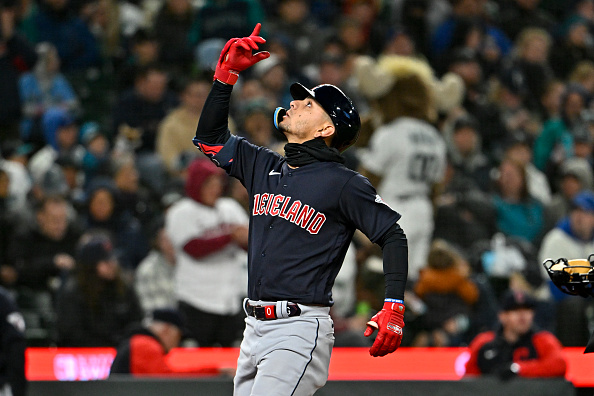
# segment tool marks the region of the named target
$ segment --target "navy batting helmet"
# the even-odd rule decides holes
[[[336,148],[341,152],[345,150],[357,141],[361,124],[359,115],[351,99],[347,96],[336,86],[329,84],[318,85],[311,90],[299,83],[293,83],[290,88],[291,95],[296,100],[302,100],[310,96],[316,100],[329,115],[335,127],[336,132],[332,142],[332,147]],[[279,107],[276,111],[274,117],[275,125],[278,129],[278,124],[286,112],[286,110]]]

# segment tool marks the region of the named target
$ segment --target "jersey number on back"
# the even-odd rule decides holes
[[[426,182],[435,180],[438,169],[438,162],[435,155],[426,153],[417,153],[410,158],[408,168],[408,175],[409,179],[418,182]]]

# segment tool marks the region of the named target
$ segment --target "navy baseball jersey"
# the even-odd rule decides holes
[[[400,218],[399,214],[386,205],[366,178],[337,162],[317,162],[296,168],[288,167],[285,157],[266,148],[253,145],[243,138],[231,135],[224,144],[209,144],[195,138],[194,144],[230,175],[239,179],[250,195],[250,234],[248,272],[248,297],[253,300],[273,301],[286,300],[304,304],[319,304],[329,306],[333,304],[331,290],[355,230],[359,229],[373,242],[377,242]]]

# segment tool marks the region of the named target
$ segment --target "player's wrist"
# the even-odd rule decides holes
[[[405,308],[405,307],[402,300],[396,299],[385,299],[383,307],[384,310],[388,311],[392,311],[399,314],[404,314]]]
[[[238,81],[239,73],[233,70],[226,69],[222,66],[217,66],[214,75],[214,79],[228,85],[233,85]]]

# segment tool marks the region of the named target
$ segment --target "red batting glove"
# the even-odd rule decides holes
[[[383,309],[373,316],[367,324],[367,328],[364,333],[364,336],[369,337],[377,329],[378,333],[374,342],[370,350],[370,355],[375,357],[380,356],[384,356],[395,351],[400,346],[402,339],[404,323],[403,319],[405,309],[404,304],[392,301],[384,301]]]
[[[258,50],[258,44],[262,44],[267,41],[258,35],[262,24],[258,23],[249,37],[237,38],[232,38],[227,42],[222,51],[215,70],[214,79],[233,86],[237,81],[240,72],[248,68],[258,62],[269,57],[270,53],[266,51],[256,53],[252,53],[252,50]]]

